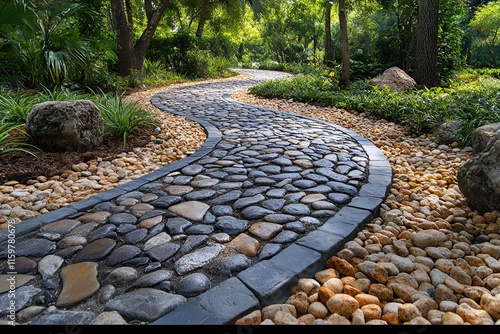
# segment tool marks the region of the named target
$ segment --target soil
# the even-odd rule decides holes
[[[122,138],[110,137],[105,138],[102,145],[86,152],[54,152],[38,151],[38,158],[23,152],[13,152],[0,155],[0,185],[10,181],[16,181],[20,183],[26,183],[28,180],[35,179],[39,176],[45,176],[49,178],[53,176],[62,174],[66,170],[71,170],[72,165],[103,157],[101,158],[114,157],[121,153],[131,151],[137,147],[143,147],[151,140],[151,136],[156,133],[154,127],[144,127],[136,129],[128,135],[125,147]],[[29,143],[29,140],[24,140]]]

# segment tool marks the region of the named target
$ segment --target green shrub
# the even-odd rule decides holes
[[[100,95],[95,95],[94,102],[99,109],[104,120],[105,132],[105,136],[116,136],[122,139],[125,147],[128,135],[135,129],[142,126],[153,126],[157,124],[157,121],[153,112],[144,109],[137,103],[125,103],[123,100],[123,94],[117,94],[111,95],[104,94]]]
[[[400,93],[391,91],[387,87],[383,89],[369,85],[368,81],[359,80],[354,82],[347,90],[339,90],[335,80],[336,76],[328,77],[309,74],[296,76],[291,79],[280,80],[263,83],[250,88],[250,93],[267,98],[293,99],[302,102],[322,104],[359,112],[406,126],[415,135],[434,132],[439,125],[446,121],[457,120],[461,123],[460,133],[462,145],[470,145],[470,134],[477,127],[491,123],[500,122],[500,81],[494,78],[497,72],[493,70],[464,73],[457,75],[455,81],[451,80],[449,87],[444,87]]]

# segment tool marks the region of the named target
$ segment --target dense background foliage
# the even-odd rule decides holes
[[[178,81],[193,80],[231,75],[231,68],[238,67],[284,70],[299,75],[290,87],[290,82],[269,83],[265,89],[253,89],[255,94],[328,104],[369,114],[407,125],[417,134],[434,130],[441,122],[458,119],[462,124],[461,131],[463,144],[469,143],[470,131],[479,125],[499,121],[498,100],[498,71],[500,52],[500,2],[484,0],[439,0],[436,49],[439,84],[435,87],[419,87],[419,91],[403,94],[394,94],[367,85],[368,80],[380,74],[389,67],[398,66],[412,76],[416,68],[415,61],[419,5],[419,0],[390,0],[346,1],[348,50],[342,50],[342,35],[337,2],[321,0],[110,0],[0,0],[0,68],[1,104],[0,119],[2,138],[8,138],[13,125],[21,124],[32,103],[50,98],[49,92],[73,92],[72,98],[101,92],[120,105],[120,96],[130,88],[162,85]],[[351,86],[339,87],[339,74],[344,72],[346,55]]]

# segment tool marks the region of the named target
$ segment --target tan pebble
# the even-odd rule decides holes
[[[445,300],[457,302],[459,300],[458,299],[453,292],[454,291],[444,284],[438,284],[435,290],[434,295],[434,299],[439,303]]]
[[[363,273],[374,280],[380,283],[384,284],[388,281],[389,277],[389,275],[387,271],[382,264],[378,263],[375,263],[371,261],[363,261],[357,265],[358,269]]]
[[[235,325],[258,325],[261,323],[262,319],[262,314],[260,310],[256,310],[252,312],[237,320],[236,319]]]
[[[471,285],[472,281],[470,274],[469,274],[463,269],[458,266],[454,266],[456,267],[453,267],[449,274],[451,278],[455,279],[458,282],[465,285]],[[455,263],[457,262],[456,260]]]
[[[260,325],[275,325],[275,323],[270,319],[264,319],[261,323]]]
[[[422,326],[427,325],[431,325],[431,322],[423,317],[422,316],[418,316],[414,318],[407,322],[403,323],[403,325],[417,325]]]
[[[382,309],[379,305],[373,304],[369,304],[361,306],[361,311],[363,312],[365,320],[368,321],[376,319],[380,319],[382,314]]]
[[[414,305],[419,309],[423,317],[427,317],[428,312],[433,309],[435,310],[439,309],[439,306],[435,300],[428,298],[421,298],[416,300],[413,304]]]
[[[350,285],[344,285],[343,292],[353,297],[356,297],[359,293],[360,295],[361,291],[357,289]]]
[[[493,324],[494,322],[492,318],[486,311],[479,309],[474,309],[466,303],[462,303],[456,308],[456,313],[466,322],[474,325],[485,324]]]
[[[329,299],[335,295],[335,292],[324,286],[322,286],[318,291],[318,300],[322,303],[326,305],[326,303]]]
[[[299,323],[295,316],[286,311],[277,311],[275,315],[274,314],[273,322],[277,325],[295,325]]]
[[[94,318],[92,320],[89,324],[92,325],[126,325],[128,324],[126,320],[116,311],[110,311],[108,312],[104,312],[99,314]]]
[[[339,314],[335,314],[335,313],[328,317],[327,322],[333,325],[350,325],[351,323],[347,317]]]
[[[297,319],[299,324],[310,325],[314,324],[314,322],[316,319],[314,315],[310,314],[306,314],[304,315],[303,315],[298,318]]]
[[[456,302],[444,300],[439,303],[439,310],[443,311],[444,312],[455,312],[455,311],[458,306],[458,305]]]
[[[328,321],[321,319],[315,319],[314,323],[312,324],[315,325],[330,325],[332,324]]]
[[[295,317],[296,317],[296,310],[294,306],[289,304],[275,304],[264,307],[261,311],[262,311],[262,317],[264,320],[267,319],[273,319],[276,312],[280,311],[284,311],[288,312]]]
[[[353,286],[355,284],[356,280],[356,278],[352,276],[347,276],[343,277],[340,277],[340,278],[344,285],[349,285]]]
[[[449,276],[445,278],[445,282],[444,283],[457,294],[463,294],[465,287],[465,286]]]
[[[473,300],[475,303],[480,301],[481,296],[485,293],[490,293],[489,290],[484,287],[476,286],[472,286],[468,287],[463,288],[463,295],[469,299]]]
[[[368,322],[366,322],[366,325],[385,325],[389,324],[385,321],[381,319],[375,319],[373,320],[372,320]]]
[[[410,321],[414,318],[422,315],[420,311],[414,304],[410,303],[406,303],[402,305],[401,306],[398,311],[398,315],[400,319],[403,323],[406,322]]]
[[[372,282],[367,278],[357,278],[351,285],[362,292],[368,292],[372,284]]]
[[[320,302],[314,302],[309,305],[307,313],[311,314],[316,318],[321,318],[325,317],[328,313],[328,310],[324,304]]]
[[[299,278],[297,285],[292,288],[292,293],[303,292],[305,292],[308,296],[317,292],[319,289],[321,285],[319,282],[313,279],[307,278],[301,278],[300,280]]]
[[[349,318],[354,311],[359,308],[359,302],[354,298],[346,294],[340,293],[331,297],[326,303],[328,310],[333,314],[337,314]]]
[[[500,273],[493,273],[493,270],[490,268],[484,267],[484,274],[488,273],[488,275],[484,277],[484,282],[487,287],[491,289],[493,289],[496,287],[500,286]],[[479,269],[475,272],[479,272]]]
[[[414,289],[417,289],[419,285],[418,281],[411,275],[407,273],[400,273],[393,277],[389,280],[388,285],[390,285],[393,283],[398,283],[404,285],[405,285]]]
[[[364,312],[360,309],[358,309],[352,314],[351,319],[351,324],[354,325],[363,325],[366,323],[365,316],[363,313]]]
[[[392,325],[399,325],[400,323],[399,317],[397,313],[391,312],[389,312],[384,314],[379,318],[382,320],[386,322],[387,324]]]
[[[304,292],[299,292],[294,294],[287,299],[285,303],[288,304],[295,306],[297,313],[302,315],[307,313],[308,307],[309,307],[309,303],[307,299],[308,295]]]
[[[398,283],[391,283],[389,287],[391,288],[396,295],[407,303],[410,303],[413,295],[417,294],[417,290],[416,289],[404,284]]]
[[[461,316],[455,313],[451,312],[446,312],[442,315],[441,320],[442,325],[462,325],[465,323]]]
[[[331,278],[322,285],[335,293],[341,293],[343,292],[343,288],[344,286],[342,281],[338,278]]]
[[[372,304],[379,306],[380,306],[380,300],[375,296],[369,294],[363,293],[359,293],[361,294],[357,294],[354,298],[359,302],[359,304],[361,307],[365,305]]]
[[[58,241],[57,246],[60,248],[64,248],[81,245],[85,245],[87,243],[87,239],[83,237],[77,236],[68,236]]]
[[[308,296],[308,301],[310,304],[314,302],[318,301],[318,294],[317,292]]]
[[[368,289],[368,294],[372,295],[378,298],[379,300],[388,302],[393,300],[393,296],[394,294],[392,289],[391,288],[379,283],[373,283],[375,284],[371,284],[369,290]]]
[[[369,254],[374,254],[378,253],[382,251],[382,244],[379,243],[377,239],[376,242],[376,243],[366,245],[364,248],[368,251]]]
[[[325,266],[328,268],[332,268],[336,270],[340,275],[345,276],[354,276],[354,275],[356,271],[354,267],[347,261],[337,256],[332,256],[331,258],[326,261]]]
[[[429,274],[430,270],[429,268],[421,264],[415,264],[415,267],[423,267],[423,269],[416,269],[411,272],[411,275],[416,281],[419,285],[425,282],[426,283],[430,283],[431,281]]]
[[[327,281],[332,278],[339,278],[340,275],[339,274],[335,269],[331,268],[327,268],[327,269],[322,270],[315,273],[314,278],[319,282],[322,284],[323,284]]]
[[[483,294],[480,300],[480,304],[483,309],[496,321],[500,319],[500,299],[486,293],[484,294]]]

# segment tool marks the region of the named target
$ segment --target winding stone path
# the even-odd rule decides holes
[[[314,119],[234,102],[229,97],[233,91],[244,89],[263,81],[281,78],[285,74],[271,71],[240,70],[251,75],[251,79],[207,83],[169,89],[154,96],[151,101],[159,109],[192,119],[206,127],[207,139],[202,148],[190,156],[116,188],[16,225],[14,239],[7,229],[0,231],[0,268],[3,268],[0,298],[0,320],[26,324],[232,324],[237,318],[263,306],[283,302],[298,279],[312,274],[324,266],[324,261],[340,250],[364,225],[376,216],[391,184],[392,172],[388,160],[371,142],[346,128]],[[16,276],[15,311],[10,313],[9,284],[2,286],[12,276]],[[14,267],[8,260],[8,243],[15,239],[16,259]]]

